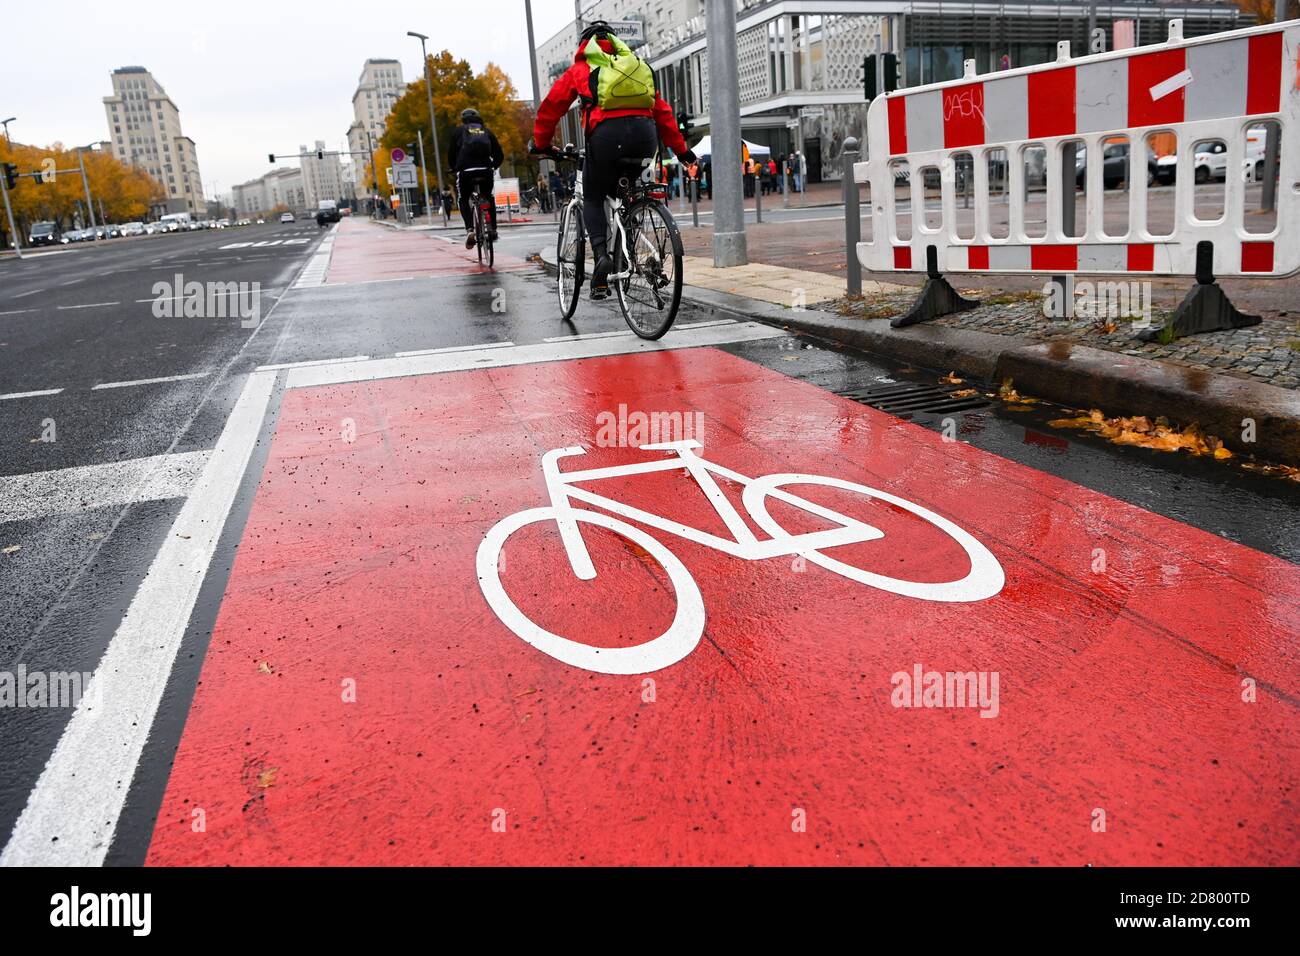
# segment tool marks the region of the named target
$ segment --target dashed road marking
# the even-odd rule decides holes
[[[115,301],[111,302],[90,303],[71,305],[62,305],[56,306],[56,310],[72,310],[88,308],[114,306],[120,305],[120,302]]]
[[[41,293],[46,290],[42,289],[35,289],[27,292],[23,293],[13,296],[14,299],[24,298],[25,297]]]
[[[0,400],[9,400],[36,397],[55,395],[62,392],[63,388],[53,388],[55,389],[36,390],[34,391],[0,394]]]
[[[91,390],[109,389],[161,383],[198,379],[207,377],[210,372],[200,372],[180,375],[116,382],[96,384]]]

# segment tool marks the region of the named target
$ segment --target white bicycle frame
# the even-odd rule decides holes
[[[617,233],[619,243],[623,249],[627,248],[626,233],[618,213],[622,206],[622,201],[618,197],[608,198],[603,202],[609,236]],[[569,215],[582,215],[583,201],[583,174],[580,166],[575,173],[574,195],[569,204]],[[629,269],[617,272],[611,272],[607,278],[611,280],[619,280],[629,278],[633,272]],[[630,264],[632,258],[630,253],[627,258]]]
[[[909,597],[940,602],[974,602],[994,596],[1006,581],[1000,564],[984,545],[950,520],[896,495],[836,478],[790,472],[751,478],[695,455],[701,444],[693,439],[640,446],[643,451],[675,452],[674,456],[645,462],[563,473],[558,461],[586,453],[580,446],[546,451],[541,462],[551,506],[526,510],[503,518],[486,534],[477,553],[477,573],[483,594],[498,617],[525,642],[566,663],[604,674],[638,674],[669,667],[690,653],[703,635],[704,603],[695,581],[681,561],[658,540],[637,527],[602,512],[572,506],[577,501],[744,560],[759,560],[792,554],[859,583]],[[500,556],[506,540],[519,527],[554,520],[573,572],[582,581],[598,576],[579,527],[580,522],[602,526],[641,547],[665,569],[677,595],[677,612],[667,632],[635,647],[596,647],[562,637],[538,626],[515,605],[500,582]],[[782,485],[803,483],[836,488],[885,501],[936,526],[964,549],[972,567],[965,577],[951,582],[913,582],[863,570],[820,553],[820,549],[872,541],[885,536],[879,529],[782,490]],[[685,469],[700,487],[732,537],[726,539],[577,486],[582,482]],[[771,497],[838,525],[830,529],[791,535],[769,515],[766,502]],[[753,533],[712,476],[719,475],[742,486],[742,504],[768,538],[762,541]]]

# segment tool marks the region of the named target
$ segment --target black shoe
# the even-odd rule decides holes
[[[597,300],[608,298],[610,293],[607,278],[613,267],[612,258],[606,253],[596,259],[591,278],[591,288],[590,299]]]
[[[476,243],[475,233],[471,232],[466,235],[465,246],[466,249],[473,249]]]

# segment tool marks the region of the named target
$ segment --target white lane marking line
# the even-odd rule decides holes
[[[406,351],[394,353],[398,357],[402,357],[472,351],[476,350],[507,347],[512,347],[516,344],[510,341],[495,343],[487,343],[476,345],[457,346]]]
[[[209,372],[194,373],[137,380],[103,383],[94,385],[92,390],[109,389],[170,382],[204,378],[208,376]]]
[[[32,295],[38,294],[44,291],[44,289],[35,289],[12,297],[15,299],[23,298]]]
[[[71,310],[98,307],[104,307],[120,305],[120,302],[115,301],[111,302],[106,302],[92,303],[73,305],[61,305],[56,307],[57,310]]]
[[[203,451],[154,456],[101,464],[75,467],[0,478],[0,523],[41,518],[59,514],[70,514],[97,507],[184,497],[206,464],[210,453]]]
[[[152,563],[31,794],[0,857],[0,866],[102,866],[198,595],[260,432],[275,383],[275,373],[251,373],[215,448]]]
[[[77,283],[83,280],[79,277],[70,280],[59,284],[61,287],[65,286],[69,286]]]
[[[543,341],[549,343],[558,343],[594,339],[611,338],[635,335],[629,329],[577,334],[568,336],[547,337]],[[687,329],[712,327],[738,324],[736,320],[726,319],[719,319],[674,325],[673,329],[678,331]]]
[[[334,240],[334,233],[330,233],[320,244],[306,265],[293,284],[292,289],[320,287],[324,282],[327,274]]]
[[[274,364],[258,366],[256,371],[270,371],[301,367],[307,367],[344,362],[363,361],[369,359],[369,355],[356,355],[356,356],[328,359],[311,360],[299,362]]]
[[[18,310],[12,310],[0,312],[0,316],[12,315],[29,313],[36,310],[31,309],[22,309]]]
[[[0,394],[0,400],[6,400],[45,396],[58,394],[62,392],[63,388],[54,388],[56,389],[39,390],[35,391]]]
[[[1150,87],[1149,92],[1152,100],[1156,101],[1192,83],[1193,77],[1190,70],[1185,69]]]
[[[285,388],[299,388],[474,369],[499,367],[643,352],[663,351],[788,336],[786,332],[767,326],[747,322],[670,332],[664,339],[652,342],[630,334],[596,339],[547,342],[501,348],[485,348],[449,353],[408,356],[294,369],[288,372]]]

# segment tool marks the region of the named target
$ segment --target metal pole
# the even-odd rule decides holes
[[[761,175],[756,172],[755,177],[754,184],[756,204],[756,223],[761,224],[762,220],[761,195],[762,193],[761,184],[762,186]]]
[[[433,227],[433,210],[430,204],[430,197],[427,178],[428,169],[423,148],[422,130],[417,130],[417,142],[421,167],[423,174],[424,197],[426,205],[426,210],[430,227]]]
[[[17,258],[23,259],[20,235],[16,229],[9,198],[6,176],[0,175],[0,194],[2,194],[10,232]]]
[[[713,163],[713,250],[714,266],[720,268],[747,264],[747,242],[745,230],[741,172],[742,144],[740,125],[736,29],[736,6],[733,0],[706,0],[706,21],[709,38],[708,53],[710,84],[710,109]]]
[[[94,213],[93,202],[91,198],[86,171],[84,163],[84,157],[82,148],[78,148],[78,158],[86,199],[87,209],[90,221],[90,227],[94,230],[97,226]]]
[[[1278,127],[1275,122],[1267,124],[1264,163],[1264,179],[1261,196],[1261,210],[1270,211],[1276,209],[1276,187],[1279,146]],[[1287,0],[1275,0],[1275,22],[1281,22],[1287,19]]]
[[[789,189],[789,162],[790,164],[789,154],[787,154],[783,161],[781,170],[782,180],[783,207],[789,208],[790,204]]]
[[[378,197],[379,184],[374,159],[374,151],[372,133],[368,130],[366,132],[372,177],[372,186],[373,188],[372,197]],[[372,208],[371,213],[372,219],[378,211],[378,203],[377,198],[372,198],[371,203]]]
[[[691,179],[691,202],[693,225],[696,229],[699,227],[698,192],[699,190],[699,181],[697,177]]]
[[[1059,183],[1061,194],[1062,233],[1067,237],[1074,237],[1076,222],[1076,205],[1077,143],[1067,143],[1062,148],[1061,173]],[[1055,318],[1069,318],[1073,316],[1072,278],[1066,275],[1054,275],[1050,282],[1059,289],[1059,299],[1063,304],[1063,314]],[[1093,162],[1098,161],[1099,157],[1093,156]],[[1101,153],[1100,149],[1094,151]]]
[[[843,187],[845,207],[846,267],[848,295],[861,295],[862,288],[861,264],[857,254],[857,246],[860,240],[861,227],[859,205],[859,190],[854,179],[854,167],[859,155],[859,143],[855,137],[847,137],[843,145]]]
[[[423,59],[431,127],[431,139],[435,155],[435,165],[437,176],[437,187],[440,193],[443,183],[443,172],[441,164],[441,158],[432,93],[432,71],[425,44],[425,37],[420,36],[420,40]],[[447,218],[444,210],[444,226],[447,226]]]

